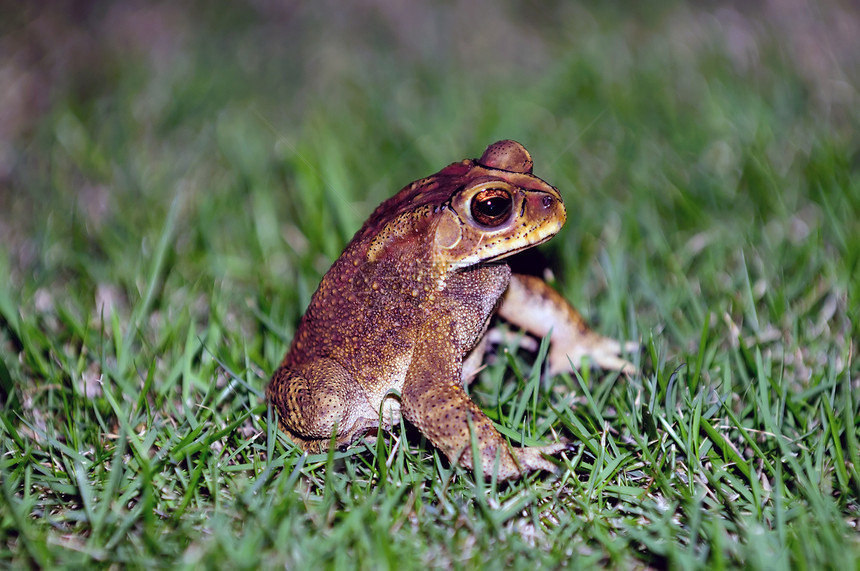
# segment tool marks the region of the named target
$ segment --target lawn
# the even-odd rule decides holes
[[[383,0],[346,6],[336,3],[26,3],[0,17],[0,493],[0,566],[427,568],[538,567],[855,569],[860,558],[860,359],[860,12],[847,2],[716,3],[416,3],[409,8]],[[642,341],[636,376],[590,369],[549,379],[534,353],[503,347],[468,391],[514,444],[551,441],[557,433],[580,443],[558,475],[536,473],[509,486],[479,479],[448,462],[409,425],[376,442],[325,455],[304,456],[276,427],[262,393],[322,275],[376,205],[405,185],[504,138],[520,140],[534,157],[536,174],[560,188],[569,212],[565,229],[531,256],[550,270],[553,282],[603,335]]]

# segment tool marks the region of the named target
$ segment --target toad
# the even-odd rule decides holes
[[[513,273],[503,259],[551,239],[564,225],[567,213],[558,190],[533,174],[533,161],[523,145],[507,139],[490,145],[479,159],[453,163],[435,174],[408,185],[376,209],[323,278],[300,323],[287,354],[266,388],[267,397],[278,412],[280,427],[306,452],[323,452],[333,445],[342,448],[382,427],[388,431],[402,416],[453,462],[471,470],[476,456],[484,475],[504,480],[517,478],[532,470],[555,471],[556,465],[545,457],[568,449],[566,442],[530,447],[511,447],[462,386],[479,369],[485,344],[481,342],[493,313],[538,337],[550,334],[549,372],[571,371],[571,363],[579,365],[584,357],[599,367],[633,373],[634,367],[621,357],[622,344],[589,330],[580,314],[542,279]]]

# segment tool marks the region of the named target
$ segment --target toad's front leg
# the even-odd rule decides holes
[[[459,360],[462,356],[457,355],[449,340],[436,329],[423,337],[424,342],[416,346],[401,395],[401,412],[407,419],[453,462],[473,471],[472,429],[477,443],[477,454],[483,475],[488,479],[495,473],[500,481],[521,477],[524,473],[537,470],[556,471],[557,466],[543,456],[567,450],[568,445],[562,442],[545,446],[518,448],[509,446],[490,420],[468,396],[460,383],[461,374]]]

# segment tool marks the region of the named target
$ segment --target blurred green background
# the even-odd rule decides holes
[[[0,8],[0,378],[3,405],[3,559],[46,565],[64,560],[156,564],[175,559],[255,566],[314,561],[349,565],[358,552],[374,564],[401,563],[408,551],[430,565],[479,564],[481,547],[506,539],[494,562],[557,565],[587,553],[591,562],[620,565],[824,565],[857,555],[857,401],[860,324],[860,8],[848,1],[712,2],[334,2],[104,2],[5,2]],[[536,551],[527,539],[514,544],[511,530],[536,523],[546,495],[495,521],[467,483],[461,510],[434,512],[433,500],[386,495],[354,496],[323,479],[336,472],[297,464],[299,455],[269,434],[261,392],[320,278],[374,207],[403,186],[506,137],[520,141],[533,155],[536,173],[561,190],[570,216],[562,233],[541,248],[561,290],[603,334],[643,341],[644,378],[597,384],[597,407],[627,437],[649,434],[605,482],[629,488],[650,445],[670,455],[689,444],[684,465],[706,490],[726,483],[708,455],[747,461],[774,496],[744,496],[751,474],[732,482],[740,508],[708,506],[662,462],[651,477],[683,523],[661,517],[661,501],[635,496],[623,518],[592,488],[598,512],[577,504],[560,519],[600,521],[594,528],[552,527],[565,541]],[[684,432],[691,409],[728,438],[696,449],[699,418]],[[392,546],[380,547],[357,530],[379,521],[393,518]],[[370,506],[347,525],[329,513],[349,503],[339,493]],[[470,513],[485,523],[463,532],[455,513]],[[297,481],[320,505],[295,499]],[[809,453],[799,475],[787,457]],[[605,425],[596,417],[585,423],[596,439]],[[109,468],[127,453],[125,473]],[[254,494],[272,488],[266,507]],[[244,522],[255,530],[231,540]],[[303,549],[283,552],[283,537]]]

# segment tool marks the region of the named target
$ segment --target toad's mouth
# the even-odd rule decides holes
[[[471,269],[494,265],[507,258],[514,255],[544,243],[556,235],[555,231],[544,236],[540,236],[535,240],[524,243],[520,246],[508,249],[494,256],[485,258],[480,260],[467,259],[452,263],[458,271],[464,271]]]
[[[537,240],[513,249],[508,250],[493,257],[484,260],[477,265],[484,265],[493,263],[537,246],[546,242],[554,236],[555,233],[542,237]]]

